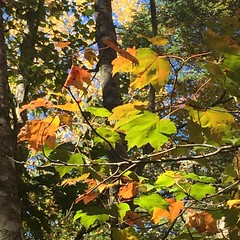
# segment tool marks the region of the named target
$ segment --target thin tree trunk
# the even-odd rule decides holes
[[[118,74],[112,75],[112,62],[117,56],[116,52],[103,43],[102,39],[108,39],[115,43],[116,43],[116,34],[115,29],[112,18],[112,13],[111,0],[95,0],[96,22],[96,38],[98,46],[99,52],[99,61],[98,65],[102,84],[103,94],[103,106],[111,111],[115,107],[122,104],[120,89],[119,78]],[[120,144],[116,144],[116,151],[110,150],[108,152],[110,162],[116,162],[120,160],[118,155],[115,153],[118,152],[121,156],[125,151],[124,146]],[[118,188],[116,187],[110,189],[109,193],[110,197],[109,205],[111,206],[113,204],[115,197],[113,197],[117,194]],[[116,227],[117,219],[110,219],[111,228]],[[117,168],[113,167],[111,169],[113,173]],[[111,235],[111,239],[113,239],[112,234]]]
[[[104,107],[111,111],[115,107],[122,104],[121,99],[118,74],[112,75],[112,65],[111,63],[117,56],[116,52],[103,43],[102,39],[108,39],[115,43],[116,43],[116,37],[115,28],[113,23],[112,16],[111,0],[95,0],[96,18],[96,38],[99,50],[99,67],[103,90],[103,103]]]
[[[10,93],[8,84],[7,73],[6,48],[4,36],[3,17],[3,1],[1,0],[0,3],[0,240],[21,240],[22,238],[20,204],[18,197],[15,164],[10,160],[14,155],[16,145],[14,136],[11,127],[9,114],[10,108],[9,103]]]

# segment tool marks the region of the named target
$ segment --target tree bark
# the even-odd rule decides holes
[[[116,43],[116,35],[115,28],[113,23],[112,16],[111,0],[95,0],[96,20],[96,38],[98,46],[99,52],[99,61],[98,65],[102,82],[103,94],[103,106],[111,111],[115,107],[122,104],[119,83],[119,79],[118,74],[112,75],[112,62],[117,56],[116,52],[103,43],[102,39],[108,39],[115,43]]]
[[[10,112],[10,108],[9,104],[10,100],[10,93],[8,83],[7,72],[6,49],[5,41],[4,37],[3,16],[3,1],[1,0],[0,3],[0,240],[21,240],[22,238],[21,218],[20,207],[20,203],[18,197],[15,166],[14,162],[10,160],[14,155],[15,149],[16,144],[15,139],[13,132],[11,128],[9,112]]]

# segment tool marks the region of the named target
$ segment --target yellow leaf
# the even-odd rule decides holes
[[[112,74],[114,75],[118,72],[132,72],[133,70],[133,65],[132,61],[120,55],[115,59],[112,62],[113,67]],[[127,48],[126,51],[134,57],[136,57],[136,55],[137,51],[135,47],[131,48]]]
[[[77,103],[75,102],[73,103],[68,103],[61,105],[55,105],[55,107],[62,110],[75,112],[79,111],[79,108]]]
[[[114,108],[112,111],[113,112],[112,115],[109,116],[108,120],[110,121],[122,119],[126,117],[128,117],[132,115],[136,115],[141,112],[146,108],[147,104],[148,103],[137,101],[135,101],[135,102],[122,105]]]
[[[240,204],[240,200],[238,199],[234,199],[236,200],[228,200],[227,203],[228,207],[229,205],[229,208],[232,208]]]
[[[141,34],[137,34],[137,37],[141,37],[146,39],[154,45],[161,46],[165,45],[168,41],[167,38],[166,38],[162,36],[157,36],[150,38],[145,36]]]
[[[170,72],[171,68],[169,62],[165,59],[157,57],[148,67],[147,67],[145,71],[141,72],[138,76],[130,85],[131,88],[134,89],[140,89],[147,85],[147,84],[151,83],[158,92],[162,86],[167,82]]]

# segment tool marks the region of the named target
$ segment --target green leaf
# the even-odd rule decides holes
[[[185,174],[184,172],[183,176],[185,179],[189,179],[202,182],[205,183],[212,183],[216,182],[216,179],[212,177],[203,176],[199,176],[193,173],[191,173]]]
[[[192,185],[190,189],[189,195],[193,197],[198,200],[202,200],[207,194],[215,194],[216,192],[215,186],[214,188],[213,186],[202,183],[195,183],[197,184]]]
[[[157,187],[167,187],[172,186],[175,182],[174,177],[176,176],[177,172],[169,171],[166,172],[160,175],[157,179],[155,183],[156,186],[157,184]]]
[[[118,207],[118,211],[120,219],[120,222],[122,222],[126,214],[126,212],[130,210],[130,206],[126,203],[120,203],[116,206]]]
[[[86,110],[87,111],[91,113],[95,116],[102,117],[108,117],[112,114],[105,108],[95,107],[87,107]]]
[[[102,137],[106,139],[114,146],[116,145],[114,144],[121,141],[119,134],[112,129],[113,128],[107,127],[101,126],[103,127],[98,128],[97,131]],[[103,144],[107,144],[106,143],[103,139],[98,136],[97,135],[94,139],[95,142],[99,142]]]
[[[66,174],[71,172],[74,169],[78,170],[81,174],[82,173],[83,167],[84,166],[56,166],[55,168],[57,172],[59,172],[61,178]],[[81,154],[80,153],[76,153],[76,154],[69,155],[70,157],[68,161],[67,162],[67,163],[74,164],[84,164],[84,162]]]
[[[146,195],[148,196],[143,196],[134,199],[134,204],[138,205],[142,208],[147,210],[148,212],[152,212],[155,207],[166,209],[169,205],[169,203],[164,200],[160,195],[155,193],[156,194]]]
[[[78,210],[74,216],[74,221],[75,221],[80,218],[80,223],[87,229],[97,221],[103,222],[103,223],[108,220],[109,220],[109,214],[102,210],[97,207],[90,207],[84,210]]]
[[[128,150],[135,146],[140,147],[148,143],[158,151],[162,145],[167,142],[169,137],[164,134],[170,134],[176,132],[176,128],[174,124],[168,119],[163,119],[159,120],[159,117],[155,114],[148,111],[144,111],[143,114],[138,115],[126,123],[120,126],[119,130],[126,134],[126,139],[128,143]]]

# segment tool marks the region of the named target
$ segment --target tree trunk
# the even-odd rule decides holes
[[[13,161],[11,160],[14,154],[14,149],[16,145],[14,136],[11,127],[9,114],[10,110],[9,102],[10,94],[8,83],[7,74],[6,49],[5,41],[4,37],[3,16],[3,1],[0,1],[0,240],[18,240],[22,239],[21,222],[20,203],[18,198],[15,165]]]
[[[115,43],[116,43],[116,37],[115,28],[113,23],[112,16],[111,0],[95,0],[96,20],[96,38],[99,50],[99,61],[98,65],[99,67],[103,90],[103,103],[104,107],[111,111],[115,107],[122,104],[121,99],[118,74],[112,75],[112,65],[111,63],[117,56],[116,52],[103,43],[102,39],[108,39]]]

